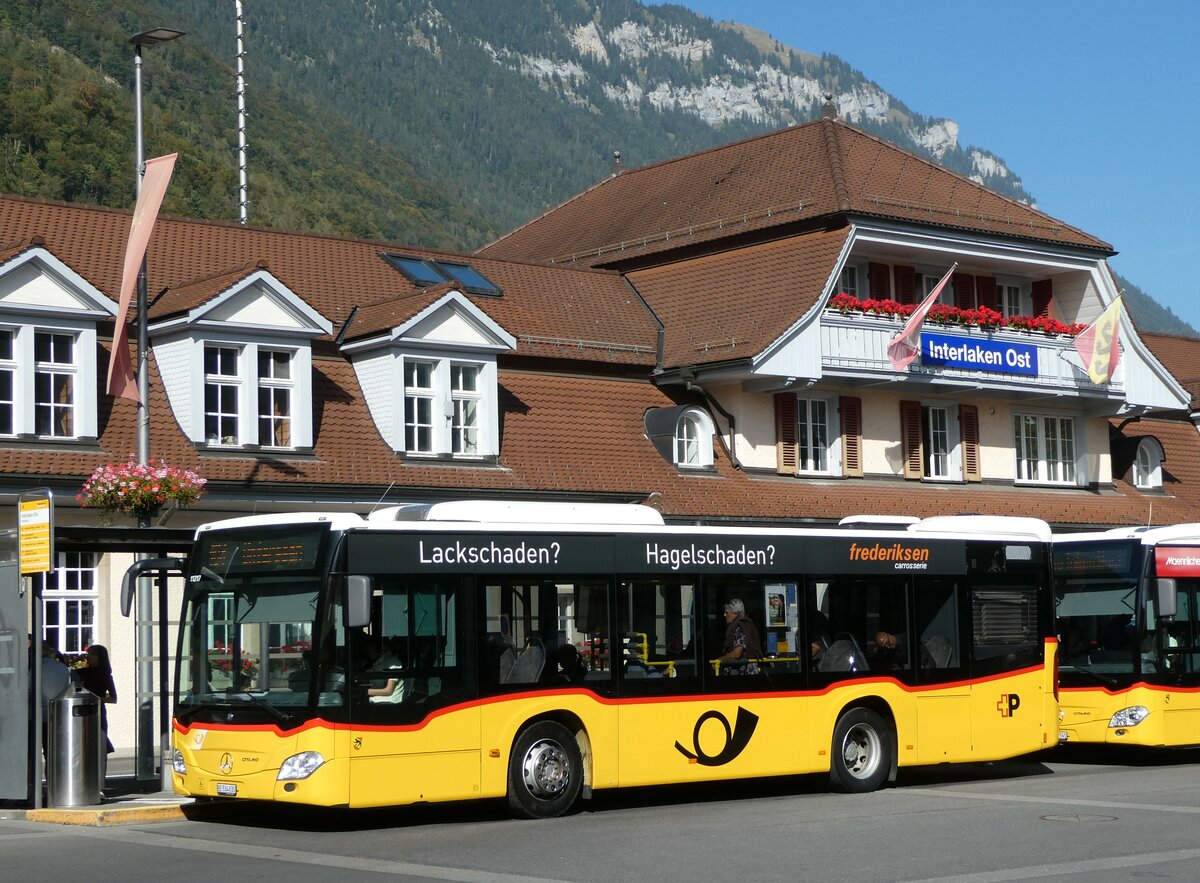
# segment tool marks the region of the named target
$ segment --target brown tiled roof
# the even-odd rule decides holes
[[[151,361],[151,453],[179,466],[198,468],[213,484],[209,507],[219,509],[222,495],[264,500],[268,509],[289,492],[375,497],[395,483],[394,497],[410,499],[424,495],[602,495],[625,500],[661,493],[664,511],[677,518],[831,520],[857,512],[906,512],[914,515],[1023,512],[1065,525],[1145,524],[1152,501],[1154,523],[1200,520],[1200,436],[1190,424],[1151,420],[1125,426],[1126,435],[1151,428],[1167,450],[1167,482],[1162,495],[1139,494],[1120,478],[1105,492],[929,485],[903,481],[801,480],[740,472],[718,448],[713,472],[683,475],[659,455],[640,430],[646,410],[680,403],[647,380],[614,379],[610,376],[536,372],[500,364],[501,450],[497,464],[468,466],[404,459],[386,447],[365,405],[353,366],[343,358],[314,358],[314,449],[311,456],[198,451],[177,426]],[[354,304],[373,305],[398,296],[405,310],[435,294],[417,289],[377,256],[380,244],[166,218],[151,247],[151,291],[172,290],[177,310],[204,300],[258,260],[320,312],[340,323]],[[617,362],[644,368],[652,365],[655,327],[632,289],[616,274],[477,259],[474,265],[505,290],[502,298],[468,297],[519,339],[521,353]],[[637,274],[639,282],[682,332],[668,344],[674,359],[717,331],[760,343],[779,336],[769,313],[800,316],[846,234],[835,230],[752,247],[733,259],[750,284],[725,284],[704,257]],[[45,247],[106,293],[116,294],[128,213],[0,197],[0,241],[41,233]],[[78,445],[0,443],[0,470],[6,486],[51,484],[77,487],[95,466],[123,459],[136,449],[135,405],[100,395],[98,450]],[[702,304],[716,319],[690,323],[686,313]],[[772,277],[800,280],[786,290],[770,288]],[[756,319],[756,297],[768,308]]]
[[[384,243],[163,216],[156,225],[147,254],[148,289],[152,297],[167,290],[152,308],[155,318],[193,308],[237,280],[245,268],[263,264],[284,284],[334,324],[335,335],[353,307],[421,294],[421,289],[378,256],[382,250],[467,262],[501,288],[502,297],[465,295],[518,340],[518,354],[557,356],[580,353],[589,360],[653,365],[657,328],[622,277],[612,272],[527,264],[406,248]],[[13,242],[40,234],[45,248],[115,301],[118,296],[130,212],[14,197],[0,197],[0,242]]]
[[[1111,252],[1109,244],[842,122],[823,119],[631,171],[609,178],[479,250],[482,256],[613,266],[627,259],[767,229],[847,213],[961,229]]]
[[[150,299],[148,315],[153,322],[194,309],[222,293],[261,268],[258,264],[238,268],[191,282],[186,282],[165,290]]]
[[[1139,336],[1168,371],[1191,395],[1194,404],[1200,397],[1200,340],[1187,337],[1139,331]]]
[[[629,273],[630,280],[665,325],[664,368],[750,358],[777,339],[817,301],[847,239],[848,229],[814,233]]]

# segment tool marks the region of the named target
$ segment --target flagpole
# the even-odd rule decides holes
[[[140,578],[137,584],[135,621],[137,664],[136,669],[136,741],[135,780],[140,783],[152,781],[155,773],[154,674],[153,583],[147,578]],[[137,415],[137,458],[140,465],[150,460],[147,259],[143,251],[136,282],[137,312],[137,348],[136,377],[139,400]],[[134,71],[135,113],[135,196],[140,198],[145,170],[143,133],[142,88],[142,47],[172,40],[184,35],[181,31],[159,28],[133,35],[129,41],[135,48]],[[164,758],[169,743],[169,722],[164,716],[161,727],[159,783],[165,791],[171,787],[170,766]],[[150,528],[149,514],[138,514],[138,529]],[[163,699],[169,686],[165,680],[157,686]],[[119,340],[127,347],[122,336],[114,332],[114,348]],[[147,553],[139,553],[135,558],[144,559]],[[159,616],[167,617],[164,609]]]

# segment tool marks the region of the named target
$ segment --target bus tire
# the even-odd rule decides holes
[[[854,708],[842,715],[834,730],[831,755],[831,783],[836,789],[854,794],[878,790],[888,777],[892,764],[892,740],[889,728],[877,713],[865,708]]]
[[[509,765],[507,796],[509,809],[518,818],[553,818],[564,814],[575,804],[583,783],[583,766],[580,750],[572,732],[558,722],[543,721],[532,724],[521,731],[514,742]]]

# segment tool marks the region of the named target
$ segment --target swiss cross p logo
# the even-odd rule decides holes
[[[1020,706],[1020,698],[1018,694],[1002,694],[996,705],[1001,717],[1006,718],[1013,717],[1015,712]]]

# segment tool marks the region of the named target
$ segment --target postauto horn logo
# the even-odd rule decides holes
[[[698,718],[693,733],[693,749],[689,750],[676,740],[675,748],[688,759],[689,763],[697,763],[707,766],[720,766],[728,763],[740,755],[750,740],[757,726],[758,716],[739,705],[734,726],[731,731],[729,722],[723,714],[714,710],[707,711]],[[723,749],[714,755],[707,755],[700,746],[700,732],[705,723],[710,720],[719,721],[724,730],[725,739]]]

